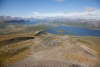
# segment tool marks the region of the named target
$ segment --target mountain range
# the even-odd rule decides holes
[[[80,26],[80,27],[82,26],[83,27],[85,28],[85,27],[89,27],[91,28],[94,27],[94,28],[100,28],[100,20],[97,20],[97,19],[81,19],[81,18],[76,18],[76,19],[67,18],[63,16],[57,16],[57,17],[42,17],[40,16],[38,18],[31,17],[31,18],[22,18],[22,17],[0,16],[0,23],[26,23],[26,22],[33,22],[33,21],[36,21],[36,22],[42,22],[42,23],[51,24],[52,23],[52,24],[57,24],[57,25],[60,24],[61,25],[63,24],[63,25],[69,25],[69,26],[73,26],[74,25],[76,28],[77,26],[75,26],[75,25],[78,25],[78,27]],[[76,24],[74,25],[74,24]]]

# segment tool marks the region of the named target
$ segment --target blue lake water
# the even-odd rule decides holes
[[[59,34],[57,31],[57,30],[62,29],[60,30],[64,30],[64,32],[60,34],[62,34],[74,35],[83,36],[95,36],[100,37],[100,30],[94,30],[82,28],[78,28],[66,26],[61,26],[53,27],[54,26],[50,27],[54,29],[52,30],[45,30],[48,32],[54,34]]]
[[[78,28],[66,26],[58,26],[56,27],[52,26],[50,27],[54,29],[50,30],[47,30],[45,31],[53,34],[64,34],[71,35],[84,36],[95,36],[100,37],[100,30],[95,30],[83,28]],[[33,21],[35,22],[29,22],[25,24],[33,25],[38,23],[38,21]],[[56,31],[60,29],[65,31],[63,33],[59,33]]]
[[[35,21],[33,22],[27,22],[23,24],[26,24],[33,25],[39,23]]]

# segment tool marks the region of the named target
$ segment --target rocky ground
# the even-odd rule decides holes
[[[30,48],[30,52],[31,54],[25,59],[21,61],[15,63],[13,64],[3,66],[5,67],[100,67],[100,58],[98,56],[98,52],[97,52],[89,47],[85,46],[85,43],[77,42],[77,38],[75,39],[76,38],[72,38],[69,36],[63,36],[48,34],[50,35],[44,35],[40,38],[31,39],[31,40],[30,43],[32,44],[31,42],[34,42],[34,46],[31,46]]]

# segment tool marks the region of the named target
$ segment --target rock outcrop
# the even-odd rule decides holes
[[[47,35],[48,33],[42,30],[39,30],[38,32],[37,30],[35,36],[38,36]]]

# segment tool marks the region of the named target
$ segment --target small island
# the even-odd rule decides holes
[[[61,33],[60,34],[65,32],[65,30],[61,29],[56,30],[57,33]]]

